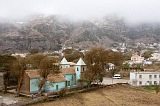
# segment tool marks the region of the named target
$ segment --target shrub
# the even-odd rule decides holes
[[[65,96],[65,95],[67,92],[67,88],[65,88],[61,89],[58,93],[59,97],[61,97]]]
[[[160,90],[160,86],[158,85],[155,86],[156,93],[157,95]]]

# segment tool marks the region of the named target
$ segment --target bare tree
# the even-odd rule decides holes
[[[40,96],[42,92],[42,88],[47,80],[48,75],[51,74],[58,73],[58,69],[59,71],[58,67],[60,67],[53,64],[55,61],[55,59],[50,57],[45,57],[40,63],[39,67],[40,71],[39,71],[41,78],[41,79],[38,85],[39,89],[38,90],[38,96]]]
[[[29,63],[31,64],[32,68],[36,69],[39,68],[40,64],[43,59],[47,57],[46,55],[38,53],[39,54],[34,54],[29,57]]]
[[[87,65],[87,70],[85,76],[87,77],[85,78],[91,81],[89,82],[96,81],[97,83],[99,82],[99,78],[101,78],[98,76],[102,76],[104,74],[105,68],[107,57],[108,51],[103,48],[99,47],[93,47],[95,48],[91,48],[87,53],[86,51],[85,57],[85,61]],[[103,80],[102,78],[101,81]]]
[[[67,60],[70,61],[77,61],[80,57],[84,57],[84,54],[83,53],[78,51],[79,50],[70,49],[66,49],[64,50],[63,51],[64,55]]]
[[[27,59],[25,58],[19,58],[21,57],[17,58],[14,62],[12,66],[12,72],[14,75],[18,75],[18,85],[16,91],[17,96],[19,96],[20,90],[23,83],[24,74],[26,69],[27,69]]]

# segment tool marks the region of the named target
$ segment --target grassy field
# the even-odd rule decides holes
[[[31,105],[32,106],[160,106],[160,94],[157,94],[154,92],[147,91],[146,89],[141,89],[133,87],[131,87],[127,85],[116,85],[116,86],[100,89],[93,91],[83,93],[79,93],[65,97],[59,99],[55,101],[48,102],[35,104]]]

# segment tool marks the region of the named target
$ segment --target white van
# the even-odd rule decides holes
[[[117,79],[121,79],[121,75],[119,74],[113,74],[115,75],[111,78]]]

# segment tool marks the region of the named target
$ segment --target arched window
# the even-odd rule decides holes
[[[79,71],[79,68],[77,66],[77,71]]]
[[[85,68],[83,66],[83,71],[85,71]]]

